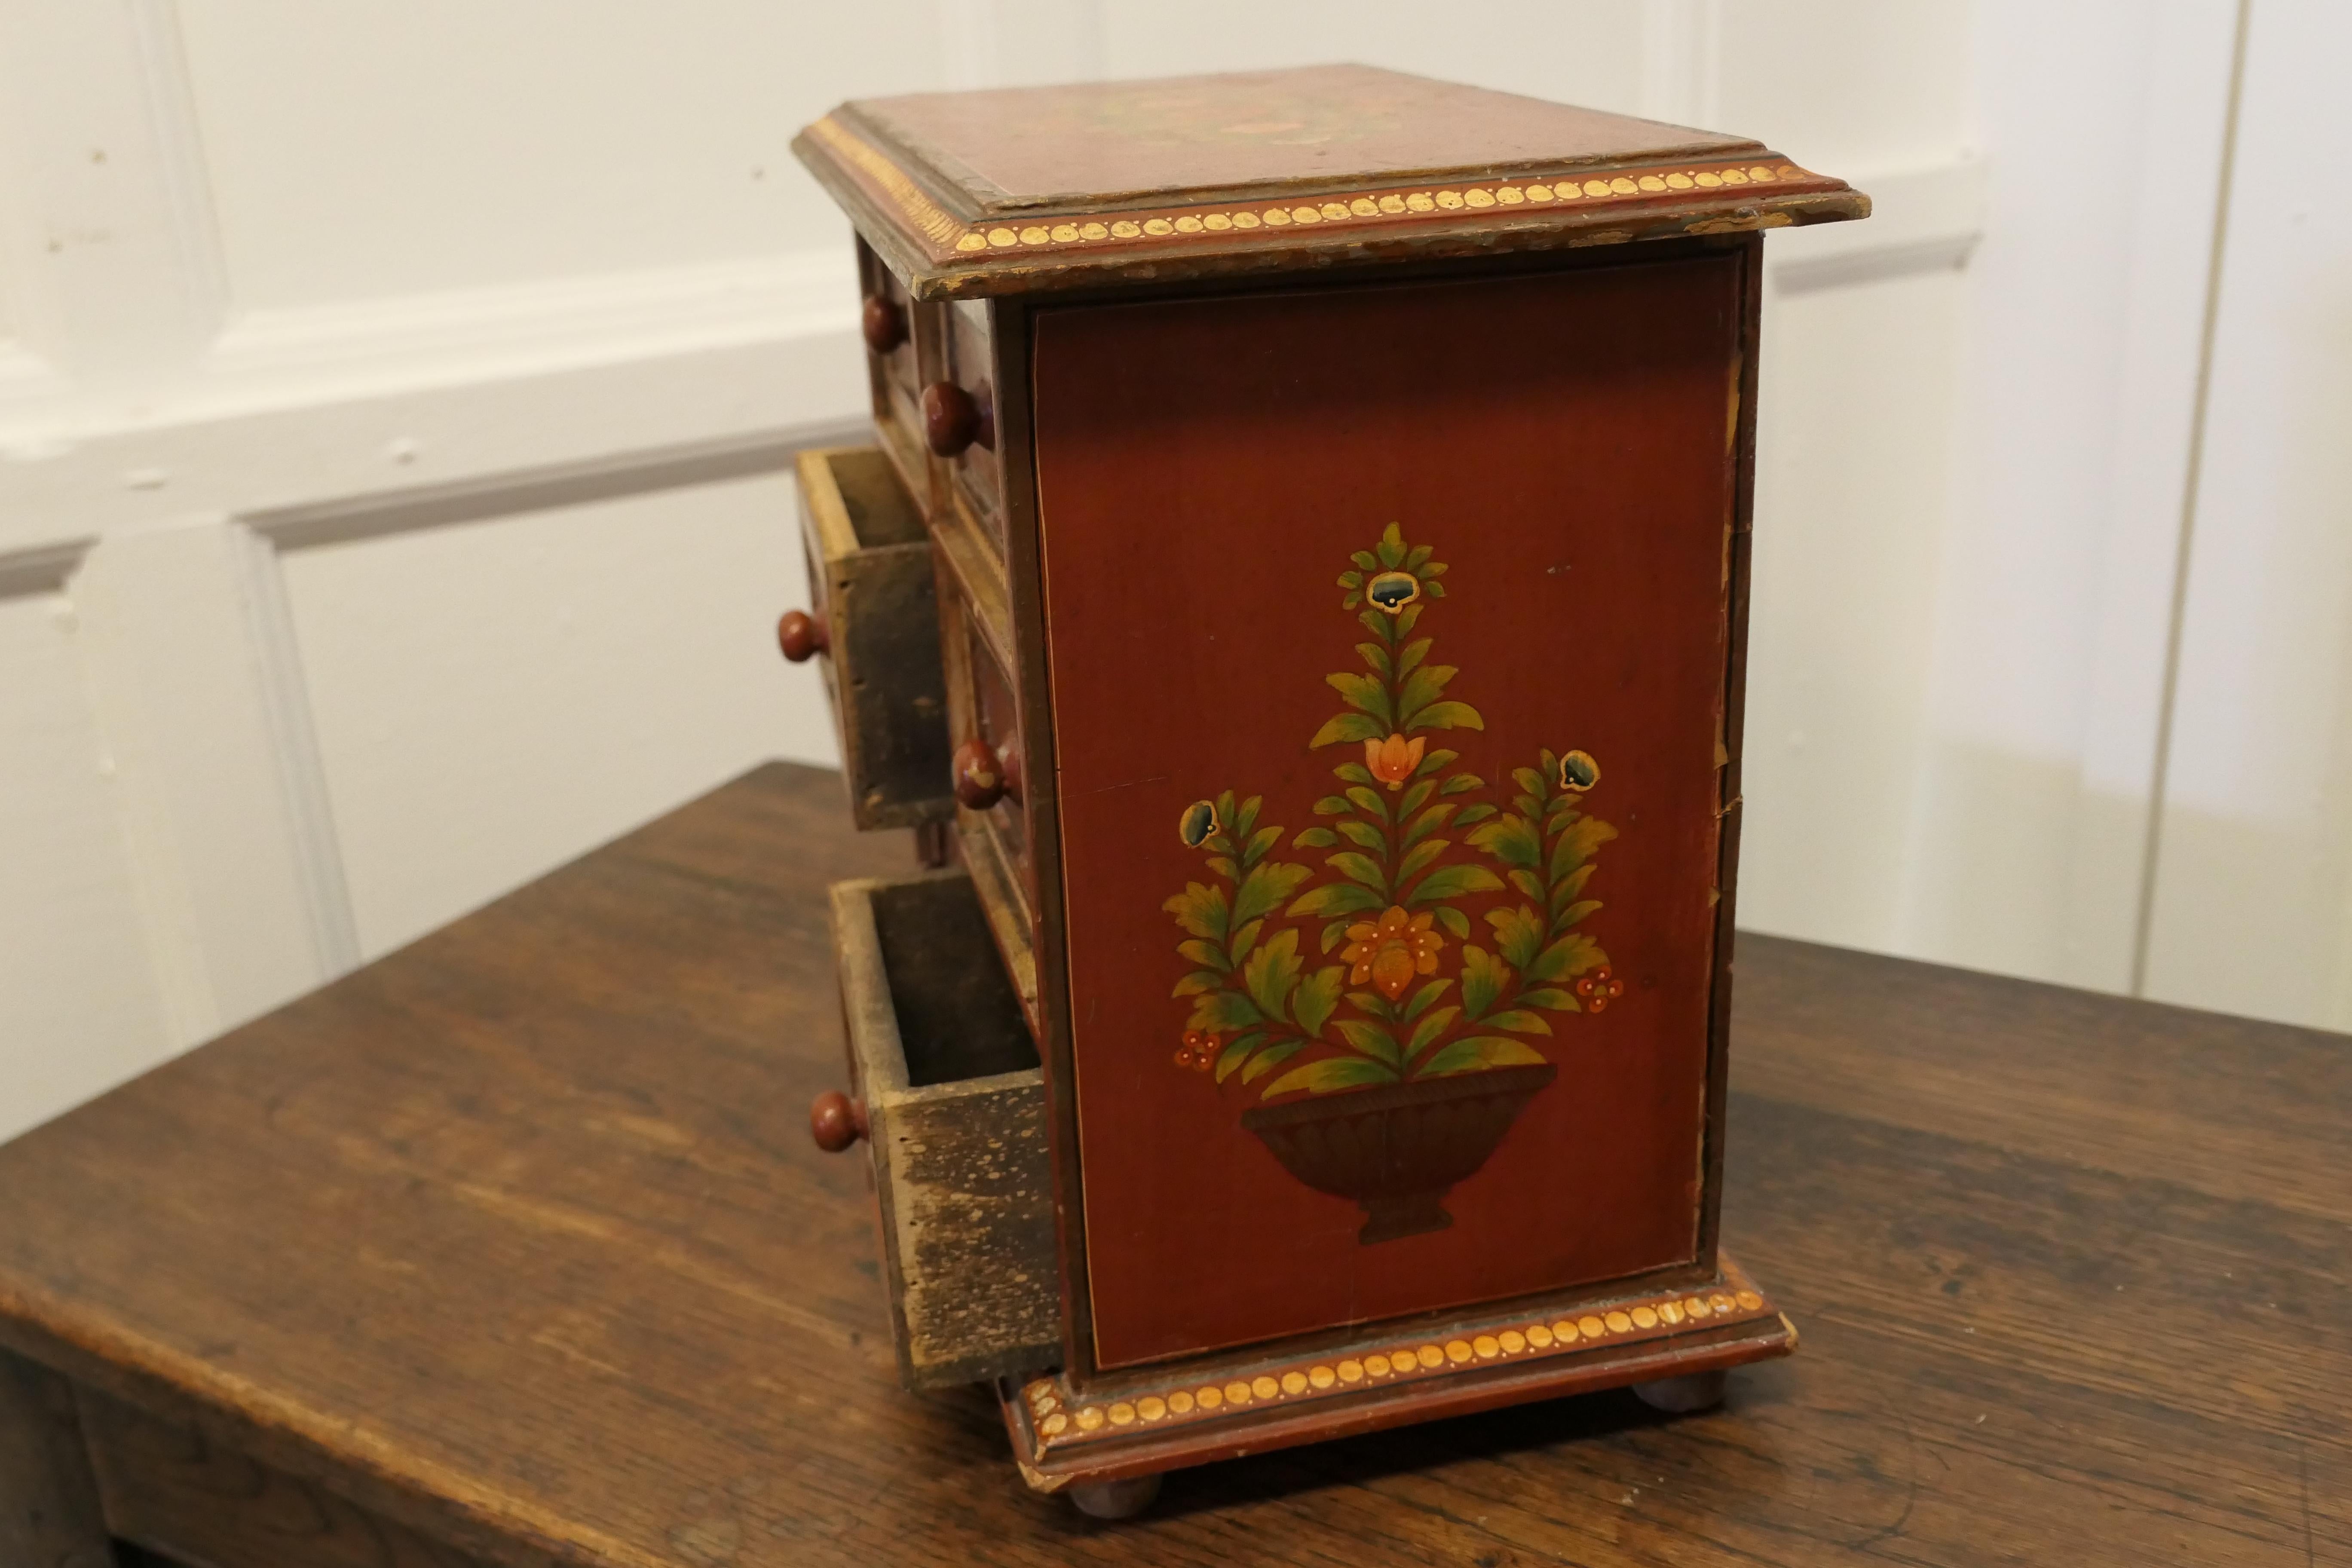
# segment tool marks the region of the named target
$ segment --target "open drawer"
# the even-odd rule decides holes
[[[855,822],[861,828],[911,826],[952,816],[945,690],[931,549],[921,515],[884,452],[870,447],[810,450],[798,455],[796,479],[813,605],[784,616],[778,631],[784,655],[795,663],[823,653],[826,689],[835,717]]]
[[[844,881],[831,889],[833,921],[853,1079],[854,1111],[869,1143],[901,1380],[910,1390],[944,1386],[1058,1365],[1060,1345],[1052,1186],[1039,1058],[968,875],[950,870],[901,879]]]

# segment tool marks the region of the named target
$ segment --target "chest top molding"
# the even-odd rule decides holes
[[[1754,230],[1867,216],[1870,201],[1842,181],[1806,170],[1756,142],[1360,66],[1336,65],[1261,72],[850,100],[806,129],[793,148],[918,298],[968,297],[1242,272],[1265,272]]]

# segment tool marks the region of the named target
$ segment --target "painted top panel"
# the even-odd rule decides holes
[[[848,102],[803,132],[794,148],[919,298],[982,294],[1328,264],[1335,257],[1369,261],[1780,226],[1866,216],[1867,198],[1751,141],[1357,65],[1151,80],[919,95]]]

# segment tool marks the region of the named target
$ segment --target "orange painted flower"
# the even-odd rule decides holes
[[[1604,965],[1575,983],[1574,992],[1584,1000],[1587,1010],[1593,1013],[1604,1011],[1611,1002],[1623,995],[1625,989],[1623,982],[1613,976],[1611,967]]]
[[[1367,768],[1391,791],[1398,790],[1422,763],[1426,737],[1416,737],[1409,741],[1402,733],[1392,733],[1384,740],[1367,739],[1364,743]]]
[[[1402,907],[1391,906],[1376,922],[1363,921],[1348,928],[1349,943],[1341,955],[1351,966],[1350,984],[1360,985],[1369,982],[1391,1001],[1397,1000],[1417,974],[1433,974],[1444,940],[1432,930],[1433,915],[1427,912],[1409,918]]]

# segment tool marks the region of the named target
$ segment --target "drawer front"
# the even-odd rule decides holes
[[[988,305],[979,301],[958,301],[949,309],[943,332],[947,377],[982,411],[981,437],[947,459],[948,480],[955,494],[981,523],[982,531],[1001,560],[1006,548],[1002,473],[995,434],[998,398]]]
[[[821,654],[856,822],[862,828],[906,826],[950,816],[946,679],[940,657],[936,579],[922,519],[887,458],[874,447],[805,451],[796,463],[801,520],[813,603],[796,645],[790,616],[782,635],[788,658]]]
[[[940,1387],[1059,1364],[1058,1271],[1043,1089],[1037,1054],[970,878],[959,871],[899,879],[845,882],[832,888],[832,913],[856,1091],[865,1110],[901,1382],[911,1390]]]
[[[933,503],[933,461],[926,443],[921,403],[922,388],[936,376],[939,308],[914,302],[902,285],[861,240],[858,249],[861,291],[860,330],[866,353],[872,409],[879,442],[919,506],[927,509]]]

